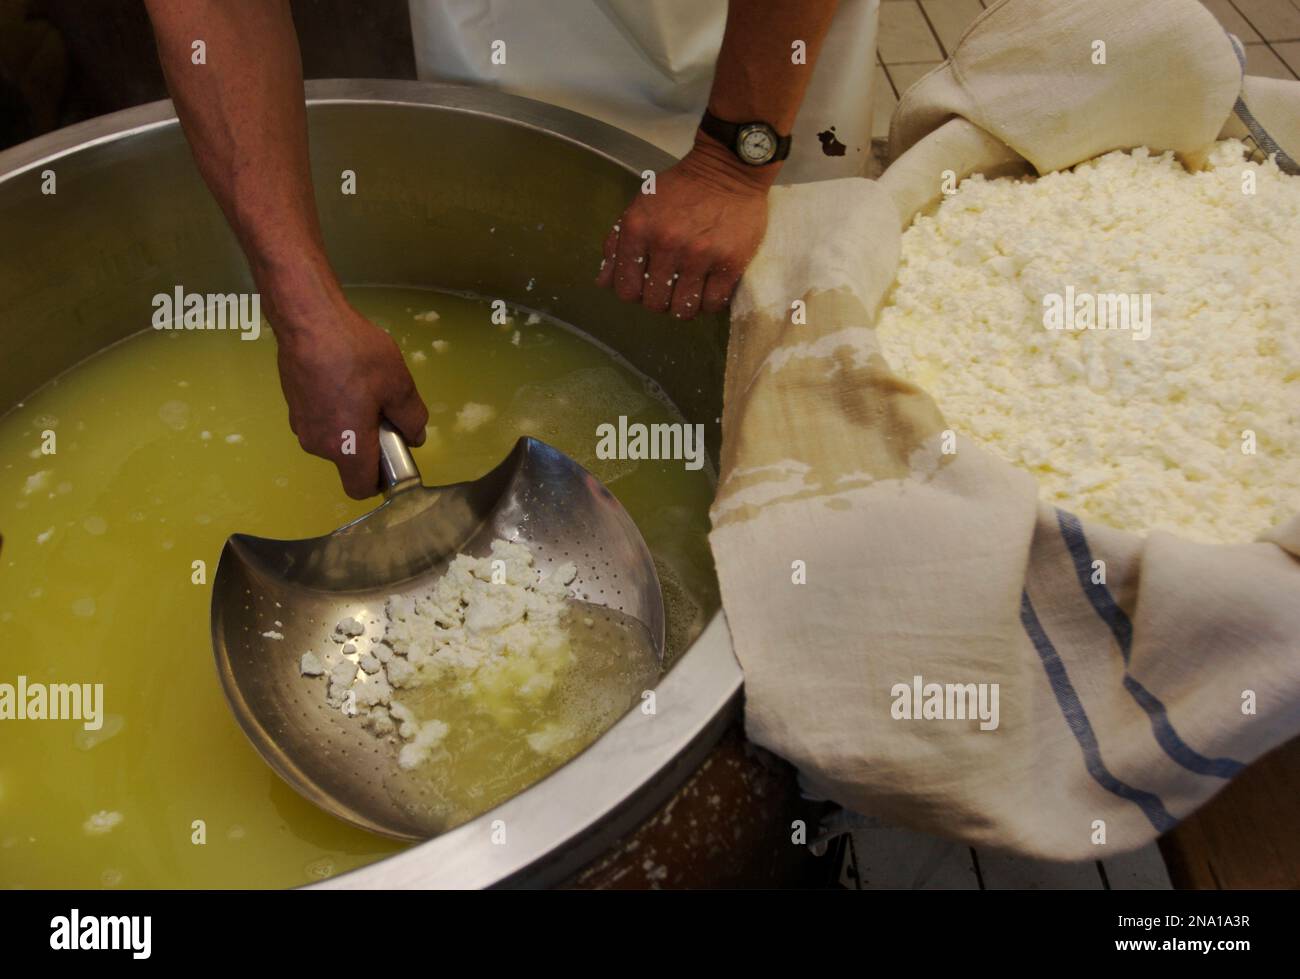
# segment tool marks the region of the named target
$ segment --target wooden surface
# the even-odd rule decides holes
[[[852,889],[980,889],[980,880],[975,868],[973,851],[965,845],[895,827],[881,827],[857,830],[852,835],[852,846],[846,855],[841,884]]]
[[[1092,861],[1068,863],[1042,861],[973,849],[958,843],[904,829],[884,826],[855,829],[845,855],[840,881],[842,887],[865,890],[900,889],[1061,890],[1065,889],[1166,890],[1172,886],[1161,855],[1154,844],[1135,852],[1101,862]]]
[[[792,767],[747,742],[738,722],[730,728],[717,748],[666,805],[597,861],[566,883],[566,888],[593,889],[808,888],[841,887],[851,889],[1168,889],[1172,885],[1156,845],[1102,862],[1054,863],[973,850],[963,844],[853,816],[853,829],[838,838],[822,857],[790,839],[794,820],[804,820],[810,840],[835,807],[802,799]]]
[[[1283,745],[1254,763],[1212,800],[1162,839],[1161,846],[1175,887],[1201,889],[1300,888],[1300,738]]]
[[[808,802],[799,795],[793,768],[772,755],[747,743],[738,722],[731,726],[715,750],[664,807],[606,854],[564,885],[576,889],[673,889],[819,887],[832,886],[837,868],[833,854],[816,858],[806,846],[792,842],[792,822],[804,819],[811,839],[825,806]]]

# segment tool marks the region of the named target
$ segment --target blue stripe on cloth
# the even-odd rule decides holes
[[[1207,758],[1188,746],[1177,733],[1162,702],[1128,673],[1131,654],[1133,629],[1131,620],[1115,600],[1105,584],[1092,582],[1093,558],[1081,523],[1077,517],[1058,508],[1056,512],[1061,533],[1072,559],[1078,582],[1095,611],[1110,629],[1120,649],[1125,668],[1123,686],[1148,716],[1155,739],[1164,752],[1180,766],[1199,775],[1229,779],[1240,773],[1246,766],[1230,758]]]
[[[1022,591],[1021,621],[1043,664],[1051,687],[1068,726],[1081,748],[1087,770],[1096,782],[1108,791],[1137,805],[1158,832],[1164,832],[1174,827],[1177,822],[1156,795],[1130,786],[1115,777],[1105,766],[1094,731],[1071,683],[1064,665],[1038,619],[1026,591]]]
[[[1300,174],[1300,166],[1276,142],[1253,115],[1245,103],[1243,97],[1239,95],[1234,105],[1234,112],[1241,120],[1265,156],[1273,156],[1278,167],[1282,172],[1291,175]],[[1228,36],[1238,60],[1243,75],[1243,88],[1246,65],[1246,54],[1240,40],[1228,31]]]

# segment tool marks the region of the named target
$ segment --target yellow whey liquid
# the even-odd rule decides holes
[[[325,534],[377,504],[348,501],[330,464],[302,453],[290,431],[276,373],[274,341],[264,328],[262,339],[246,343],[234,332],[150,331],[111,348],[46,386],[0,420],[0,623],[7,645],[0,685],[102,684],[102,715],[96,731],[75,719],[0,719],[0,887],[281,887],[322,879],[386,856],[401,846],[350,827],[303,800],[264,764],[231,717],[215,675],[209,636],[210,583],[225,538],[233,532],[290,539]],[[477,478],[502,460],[521,433],[536,436],[570,454],[609,486],[636,521],[657,560],[667,605],[670,656],[686,646],[717,602],[706,538],[713,477],[674,461],[600,460],[596,455],[596,426],[619,419],[660,424],[682,421],[648,381],[604,349],[553,321],[513,309],[511,323],[493,324],[488,301],[423,291],[354,289],[356,307],[397,338],[431,414],[429,439],[414,453],[427,485]],[[519,784],[484,778],[482,795],[487,804],[516,792],[539,774],[525,765]],[[206,583],[194,584],[198,561],[205,563]],[[537,746],[559,752],[560,741]]]

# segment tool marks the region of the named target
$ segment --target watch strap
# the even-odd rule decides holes
[[[776,150],[773,158],[760,166],[785,160],[789,155],[792,143],[792,135],[782,136],[776,133],[775,127],[760,120],[736,123],[724,120],[716,116],[706,109],[699,127],[705,134],[717,140],[729,149],[743,162],[751,166],[756,166],[741,155],[737,146],[737,138],[743,128],[753,125],[764,125],[776,135]]]

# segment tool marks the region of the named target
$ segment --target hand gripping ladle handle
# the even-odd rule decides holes
[[[380,473],[384,497],[390,498],[397,493],[410,488],[421,485],[420,473],[404,438],[386,419],[381,419],[379,429],[380,461]]]

